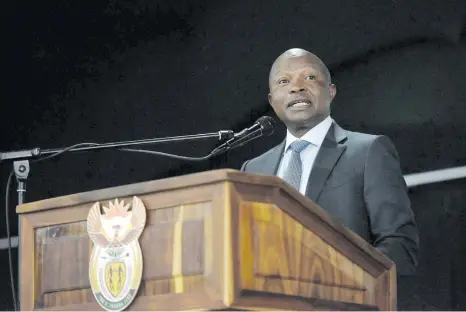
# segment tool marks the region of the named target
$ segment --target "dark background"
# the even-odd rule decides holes
[[[80,142],[104,142],[211,132],[223,129],[241,130],[264,114],[274,115],[267,103],[269,67],[277,56],[288,48],[300,47],[318,54],[329,67],[339,90],[333,106],[332,116],[342,126],[352,130],[389,135],[398,147],[404,174],[465,165],[466,88],[466,2],[462,0],[369,0],[259,1],[247,0],[225,1],[214,0],[158,1],[65,1],[50,0],[46,1],[3,1],[0,5],[1,44],[0,53],[0,151],[39,147],[44,149],[67,146]],[[416,276],[399,280],[399,308],[418,310],[466,310],[466,184],[465,179],[411,188],[410,194],[420,231],[421,244],[420,265]],[[33,166],[28,183],[27,201],[31,201],[101,188],[220,168],[239,168],[243,161],[264,152],[283,138],[285,129],[280,125],[274,135],[234,151],[227,156],[200,163],[189,163],[145,155],[106,151],[83,154],[71,154]],[[194,156],[207,155],[217,142],[206,141],[159,146],[158,150]],[[1,309],[13,309],[9,287],[6,250],[0,250]],[[11,167],[11,163],[2,163],[0,169],[3,186]],[[11,205],[12,235],[17,235],[17,218]],[[4,219],[4,200],[0,204],[0,218]],[[1,237],[6,237],[5,225],[0,225]]]

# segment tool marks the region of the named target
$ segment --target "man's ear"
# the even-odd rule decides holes
[[[272,96],[269,92],[268,96],[268,100],[270,105],[272,105]]]
[[[335,84],[330,84],[329,89],[329,95],[331,100],[333,100],[336,95],[337,91],[336,86]]]

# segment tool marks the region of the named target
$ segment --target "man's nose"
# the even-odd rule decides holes
[[[293,84],[290,89],[289,92],[293,94],[293,93],[297,93],[305,91],[305,88],[299,83],[293,83]]]

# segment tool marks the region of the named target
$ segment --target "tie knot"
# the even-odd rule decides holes
[[[310,144],[308,141],[301,140],[297,140],[291,144],[290,147],[293,152],[300,153]]]

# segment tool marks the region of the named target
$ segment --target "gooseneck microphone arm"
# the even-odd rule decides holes
[[[235,134],[230,130],[222,130],[217,132],[201,134],[190,135],[148,139],[129,141],[125,141],[99,144],[95,143],[84,143],[79,145],[88,145],[86,146],[75,147],[70,149],[62,148],[42,150],[39,148],[35,148],[27,150],[23,150],[7,152],[0,152],[0,162],[4,160],[13,160],[34,158],[36,157],[56,154],[64,152],[87,151],[107,149],[127,147],[137,145],[143,145],[173,142],[192,140],[198,140],[203,139],[216,138],[220,141],[233,138]]]

